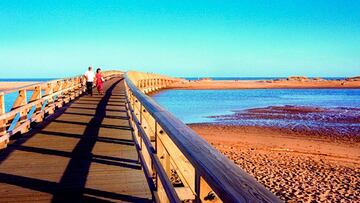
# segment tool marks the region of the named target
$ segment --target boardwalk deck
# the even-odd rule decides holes
[[[151,202],[151,194],[144,174],[138,161],[138,155],[133,141],[132,134],[125,105],[124,82],[118,77],[105,83],[105,95],[84,96],[65,107],[59,110],[42,124],[38,126],[28,135],[14,140],[5,151],[0,154],[0,202],[110,202],[120,202],[124,201],[135,202]]]

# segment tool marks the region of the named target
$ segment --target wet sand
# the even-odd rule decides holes
[[[342,107],[317,107],[305,106],[283,105],[278,106],[272,106],[234,111],[234,114],[215,116],[209,116],[217,122],[229,125],[275,127],[293,132],[297,132],[305,136],[312,136],[325,137],[326,139],[339,138],[342,140],[347,140],[356,142],[360,142],[360,130],[360,108]]]
[[[322,136],[309,134],[309,132],[303,132],[299,131],[295,132],[290,129],[271,127],[249,126],[232,126],[217,124],[190,124],[189,126],[201,136],[233,161],[263,184],[271,191],[282,199],[288,202],[356,202],[360,202],[360,142],[356,142],[337,136],[327,137],[326,134]]]
[[[185,81],[176,83],[171,85],[171,88],[176,89],[189,89],[193,90],[200,89],[206,89],[210,90],[215,89],[276,89],[289,88],[293,89],[300,88],[302,89],[307,88],[311,89],[322,88],[360,88],[360,79],[334,80],[312,79],[283,79],[281,80],[207,80]]]

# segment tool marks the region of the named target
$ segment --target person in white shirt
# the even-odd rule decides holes
[[[93,83],[95,78],[95,75],[93,71],[92,72],[92,68],[91,65],[88,69],[88,71],[86,71],[84,75],[86,79],[86,83],[87,93],[91,95],[92,97],[93,95],[93,90],[92,92],[93,87]]]

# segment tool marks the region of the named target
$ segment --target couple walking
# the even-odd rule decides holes
[[[101,70],[99,67],[96,71],[96,75],[93,71],[91,66],[90,68],[89,66],[88,71],[86,71],[84,75],[86,79],[86,83],[87,93],[91,95],[92,97],[93,93],[93,90],[92,92],[93,87],[93,83],[95,82],[98,92],[100,95],[104,94],[103,89],[103,84],[105,80],[104,79],[101,72]]]

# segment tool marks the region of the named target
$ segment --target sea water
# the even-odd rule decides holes
[[[287,105],[332,108],[344,107],[347,108],[360,108],[360,89],[246,89],[240,90],[168,90],[162,91],[152,97],[154,100],[181,120],[186,123],[195,123],[212,122],[216,120],[210,116],[217,116],[229,114],[233,114],[234,112],[253,108],[264,108],[270,106],[282,106]]]

